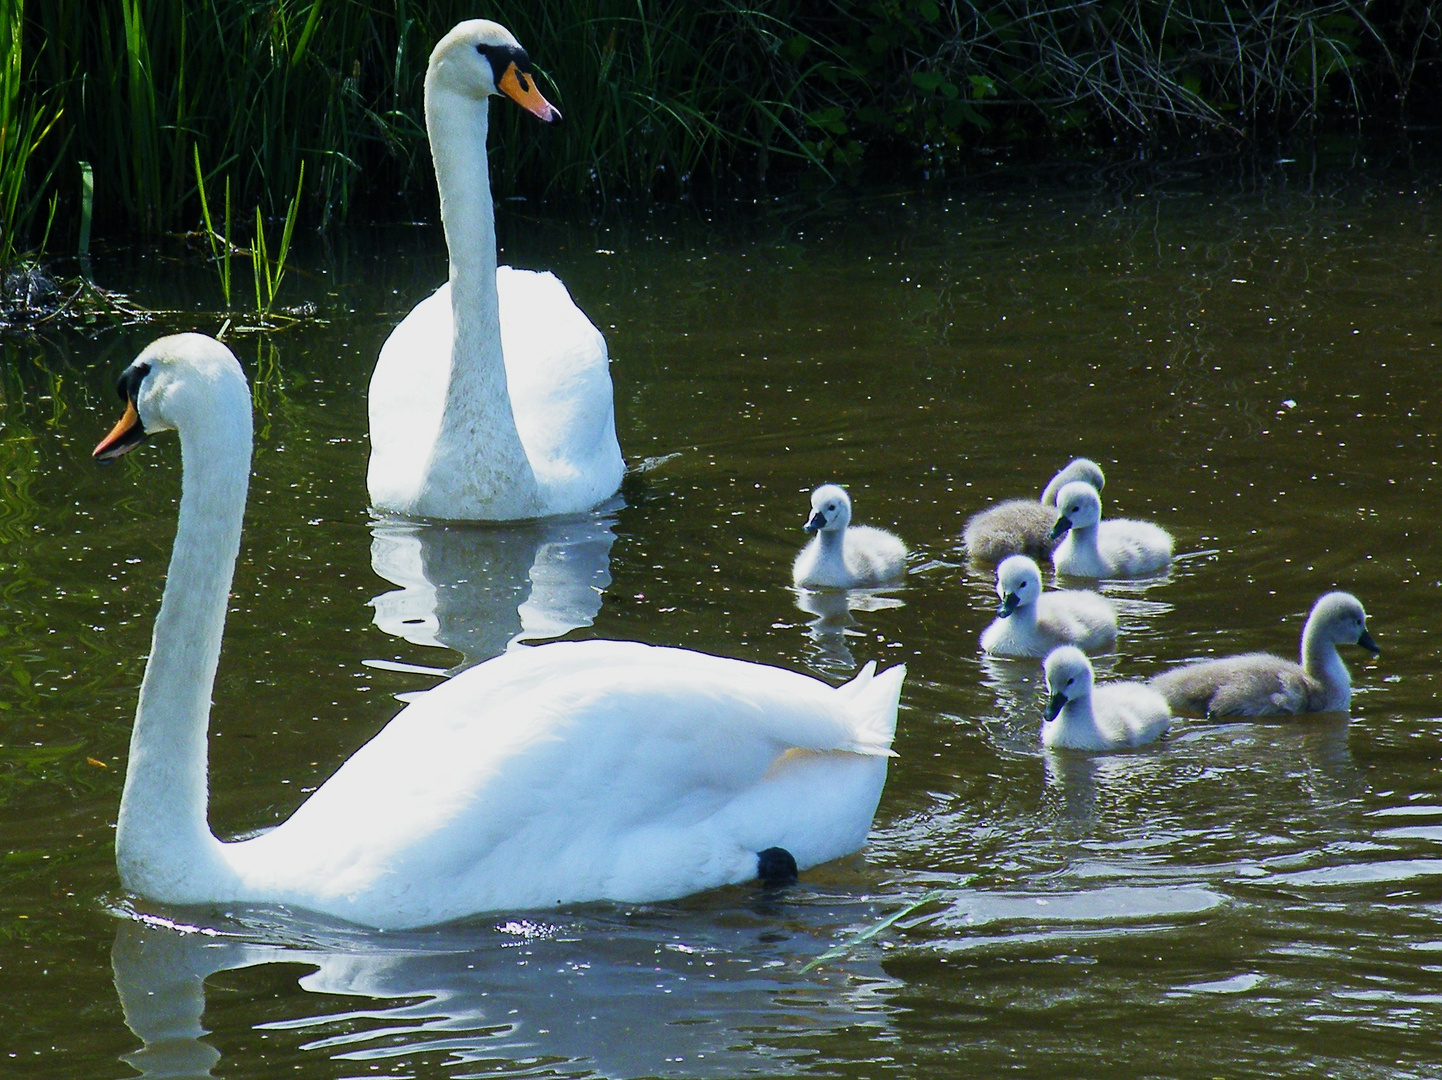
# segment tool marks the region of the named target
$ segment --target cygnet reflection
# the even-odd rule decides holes
[[[800,588],[794,590],[797,606],[801,611],[816,617],[808,624],[807,631],[813,645],[813,655],[809,658],[816,668],[830,672],[849,672],[857,667],[856,659],[847,645],[847,637],[862,636],[852,612],[869,612],[904,606],[904,600],[866,590],[811,590]]]
[[[372,567],[378,575],[399,587],[372,600],[376,626],[415,645],[450,648],[463,655],[457,671],[498,655],[519,642],[556,638],[574,629],[591,625],[601,609],[603,592],[610,585],[609,559],[618,502],[588,516],[502,525],[416,523],[397,519],[378,519],[372,525]]]
[[[872,949],[799,975],[805,961],[821,954],[838,936],[877,919],[878,906],[858,900],[814,905],[775,901],[757,893],[717,907],[664,906],[648,911],[579,913],[558,921],[520,918],[382,935],[320,922],[280,909],[245,910],[215,923],[189,926],[127,913],[118,922],[111,964],[125,1023],[143,1045],[123,1059],[146,1078],[223,1076],[235,1071],[216,1046],[249,1045],[263,1029],[275,1055],[318,1058],[312,1074],[358,1061],[410,1063],[427,1054],[443,1053],[453,1065],[523,1070],[544,1058],[565,1075],[729,1077],[745,1072],[790,1073],[815,1050],[795,1037],[798,1029],[814,1032],[876,1028],[883,1039],[891,1023],[887,990],[897,987]],[[303,994],[266,995],[266,1006],[206,1013],[206,980],[213,974],[279,964],[294,972]],[[225,981],[230,999],[253,980],[236,974]]]

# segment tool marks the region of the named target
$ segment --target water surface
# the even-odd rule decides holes
[[[1434,701],[1442,590],[1431,537],[1442,517],[1436,432],[1442,189],[1434,180],[1377,173],[1333,179],[1285,164],[1257,178],[1081,182],[925,199],[910,194],[774,206],[715,220],[687,212],[590,224],[558,223],[507,203],[501,227],[509,261],[558,271],[610,341],[622,446],[636,469],[621,501],[577,522],[445,530],[372,520],[364,494],[366,380],[384,334],[445,272],[439,232],[410,226],[354,232],[304,251],[288,288],[319,305],[322,321],[232,341],[256,384],[258,440],[251,500],[212,717],[212,824],[228,836],[277,823],[436,673],[553,636],[645,639],[772,663],[839,682],[868,660],[909,665],[893,766],[868,849],[776,897],[741,887],[668,904],[511,913],[429,931],[377,935],[281,910],[172,911],[120,891],[111,848],[130,720],[174,527],[180,447],[161,437],[107,471],[87,457],[114,417],[114,376],[159,331],[217,328],[215,284],[201,265],[165,252],[121,252],[99,263],[102,280],[169,314],[150,326],[54,333],[4,344],[0,548],[0,1073],[21,1076],[996,1076],[1432,1076],[1442,1055],[1435,1022],[1442,965],[1442,721]],[[1357,685],[1352,718],[1217,726],[1183,722],[1162,747],[1101,760],[1041,752],[1039,665],[981,660],[975,643],[995,604],[988,574],[967,566],[955,542],[965,515],[994,499],[1037,492],[1057,467],[1080,452],[1104,463],[1106,513],[1158,520],[1186,555],[1162,580],[1112,586],[1124,633],[1104,672],[1134,678],[1190,658],[1265,647],[1292,656],[1307,608],[1321,591],[1346,587],[1366,603],[1382,655],[1347,654]],[[858,520],[894,528],[915,550],[906,587],[845,602],[797,596],[787,584],[813,485],[833,479],[850,487]],[[872,939],[803,971],[808,961],[934,889],[941,896]]]

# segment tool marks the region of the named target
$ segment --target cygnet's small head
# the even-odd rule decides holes
[[[1105,487],[1105,476],[1100,466],[1093,460],[1086,458],[1076,458],[1070,462],[1052,478],[1043,492],[1041,502],[1049,506],[1057,506],[1058,494],[1063,487],[1072,482],[1083,482],[1089,484],[1100,493]]]
[[[1307,633],[1336,644],[1356,644],[1375,654],[1381,651],[1366,627],[1366,613],[1360,601],[1352,594],[1340,590],[1322,595],[1314,604],[1307,621]]]
[[[1097,490],[1088,483],[1076,481],[1064,485],[1058,494],[1057,505],[1060,515],[1050,534],[1053,539],[1061,538],[1072,528],[1084,528],[1097,525],[1101,519],[1101,501]]]
[[[244,374],[233,353],[222,343],[203,334],[188,333],[159,338],[146,347],[124,371],[117,382],[117,393],[126,406],[123,417],[93,451],[94,459],[105,464],[127,453],[155,432],[219,425],[231,418],[248,426],[250,419],[250,397]]]
[[[546,122],[559,121],[562,114],[540,94],[535,82],[533,66],[527,54],[510,32],[500,24],[487,20],[477,19],[459,23],[437,43],[430,57],[426,80],[427,93],[444,91],[475,99],[504,94],[535,116]]]
[[[1007,618],[1019,608],[1036,603],[1042,591],[1042,580],[1038,565],[1030,558],[1024,555],[1014,555],[1005,559],[998,565],[996,591],[1001,603],[997,610],[998,617]]]
[[[804,530],[809,533],[838,531],[846,529],[851,517],[851,501],[846,491],[838,485],[829,484],[816,488],[811,497],[811,514],[804,526]]]
[[[1044,666],[1049,696],[1044,718],[1049,722],[1056,718],[1068,702],[1089,696],[1093,685],[1093,671],[1090,661],[1084,652],[1074,646],[1059,646],[1047,655]]]

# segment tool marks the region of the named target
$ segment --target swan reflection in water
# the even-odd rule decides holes
[[[803,963],[878,915],[878,906],[856,900],[778,899],[758,891],[743,899],[732,889],[721,905],[682,904],[480,923],[380,935],[304,918],[282,909],[248,909],[200,926],[121,911],[112,957],[115,984],[126,1024],[143,1045],[123,1058],[144,1077],[210,1077],[230,1073],[217,1045],[253,1045],[253,1032],[263,1033],[275,1069],[300,1069],[312,1055],[356,1068],[444,1061],[509,1074],[548,1059],[567,1075],[732,1076],[751,1071],[792,1072],[816,1053],[816,1039],[832,1031],[873,1029],[876,1040],[891,1039],[889,999],[900,986],[880,968],[879,951],[869,946],[803,974]],[[206,980],[215,974],[278,964],[308,967],[295,984],[306,994],[275,993],[276,971],[229,977],[224,995],[235,1001],[238,986],[264,984],[246,1009],[216,1009],[206,1018]],[[329,1073],[318,1059],[304,1074]]]
[[[905,606],[902,599],[873,590],[857,589],[845,590],[793,588],[796,605],[802,612],[816,617],[807,625],[807,632],[812,643],[810,660],[815,667],[824,672],[849,672],[857,668],[857,662],[847,643],[847,638],[863,636],[852,613],[877,611]]]
[[[576,628],[591,625],[601,609],[603,592],[610,584],[609,557],[620,499],[588,515],[503,525],[462,523],[432,524],[384,517],[373,522],[371,557],[374,572],[398,587],[373,599],[375,626],[415,645],[450,648],[463,657],[452,673],[499,655],[518,643],[557,638]]]

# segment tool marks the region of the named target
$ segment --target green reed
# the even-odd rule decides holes
[[[964,164],[978,146],[1068,141],[1110,145],[1207,132],[1237,139],[1361,115],[1397,119],[1409,100],[1426,101],[1442,70],[1437,4],[1403,4],[1383,22],[1369,21],[1370,6],[1349,0],[1243,5],[1217,0],[1097,0],[1039,3],[1028,0],[544,0],[499,11],[456,0],[375,4],[354,0],[47,0],[0,0],[0,30],[8,43],[0,85],[0,258],[35,243],[41,209],[58,191],[60,226],[75,237],[79,159],[94,164],[97,229],[191,229],[202,214],[193,150],[233,180],[235,201],[282,219],[308,164],[298,212],[306,223],[324,226],[354,211],[434,215],[434,196],[421,107],[424,70],[432,43],[457,20],[483,14],[504,19],[543,71],[542,86],[567,116],[564,125],[545,129],[515,108],[494,109],[492,170],[496,191],[558,197],[665,196],[741,189],[782,173],[833,175],[869,167],[913,173]]]

